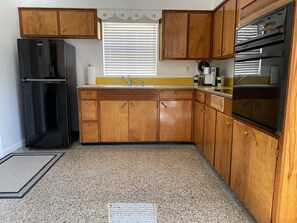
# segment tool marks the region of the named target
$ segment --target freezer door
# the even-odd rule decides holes
[[[65,83],[49,82],[39,82],[35,81],[33,82],[21,82],[22,95],[24,119],[26,146],[29,147],[49,148],[58,147],[68,147],[70,142],[69,128],[69,119],[67,99],[67,86]]]
[[[18,39],[18,45],[19,67],[20,79],[65,79],[65,72],[66,74],[65,65],[65,61],[64,40],[34,39]]]

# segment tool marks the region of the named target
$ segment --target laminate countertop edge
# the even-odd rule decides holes
[[[139,90],[144,89],[169,90],[173,90],[194,89],[213,94],[228,98],[232,98],[232,94],[221,92],[217,90],[232,90],[233,88],[229,86],[224,86],[220,87],[214,86],[188,86],[168,85],[146,85],[142,86],[136,85],[137,86],[121,85],[79,85],[78,84],[77,89],[128,89]]]

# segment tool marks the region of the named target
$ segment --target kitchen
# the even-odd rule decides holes
[[[18,73],[17,52],[10,49],[16,49],[16,39],[19,38],[19,32],[17,7],[69,7],[112,8],[112,6],[103,1],[99,3],[89,2],[90,5],[83,4],[73,2],[64,4],[56,2],[56,4],[52,3],[38,3],[30,2],[21,4],[11,1],[4,4],[3,10],[2,14],[6,19],[1,21],[5,31],[2,35],[1,49],[6,49],[3,53],[1,64],[2,71],[1,80],[2,85],[1,90],[1,130],[0,139],[3,155],[8,152],[12,152],[23,145],[22,140],[23,136],[21,124],[21,112],[19,112],[20,102],[18,98],[19,93]],[[77,54],[77,72],[78,84],[84,84],[85,67],[89,64],[93,65],[100,70],[103,66],[100,52],[102,52],[102,45],[98,44],[98,40],[74,40],[72,39],[68,41],[76,46]],[[284,139],[284,145],[282,153],[283,159],[282,174],[294,172],[291,168],[295,165],[290,162],[286,162],[287,158],[290,160],[291,154],[288,152],[294,152],[294,143],[290,136],[294,131],[295,127],[293,122],[296,118],[294,111],[295,101],[293,88],[295,81],[291,74],[289,83],[288,92],[287,105],[291,109],[287,109]],[[193,74],[188,72],[184,67],[189,67],[193,71],[196,65],[195,61],[163,61],[158,63],[158,67],[160,74],[165,73],[171,77],[182,75],[190,78]],[[282,197],[280,192],[280,209],[284,208],[285,210],[290,211],[292,206],[292,211],[288,213],[280,211],[279,213],[285,213],[277,217],[280,219],[287,219],[277,222],[290,222],[290,219],[294,219],[294,200],[287,201],[286,197]],[[220,2],[214,2],[210,6],[206,3],[194,3],[190,1],[188,6],[183,4],[182,9],[212,9]],[[294,197],[295,192],[293,183],[289,184],[285,179],[280,188],[286,196]],[[130,9],[152,9],[149,3],[141,3],[136,4],[131,2],[132,5],[128,4]],[[181,6],[177,3],[176,7],[171,8],[165,4],[158,3],[158,9],[181,9]],[[122,5],[117,4],[116,9],[127,8],[127,2]],[[286,178],[282,175],[283,178],[293,182],[295,175],[289,177],[291,178]],[[292,75],[294,71],[295,60],[291,63]],[[294,42],[292,49],[296,49],[294,47]],[[104,73],[100,71],[97,73]]]

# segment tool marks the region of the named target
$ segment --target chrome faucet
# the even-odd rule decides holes
[[[238,76],[234,79],[234,83],[237,85],[241,83],[240,82],[244,79],[248,77],[250,77],[250,75],[246,75],[244,76]]]
[[[122,78],[124,78],[127,82],[129,86],[132,86],[132,80],[129,75],[125,76],[122,76]]]

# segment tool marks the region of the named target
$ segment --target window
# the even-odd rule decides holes
[[[103,25],[103,47],[104,69],[104,75],[156,75],[157,71],[157,41],[158,23],[117,23],[105,22]]]

